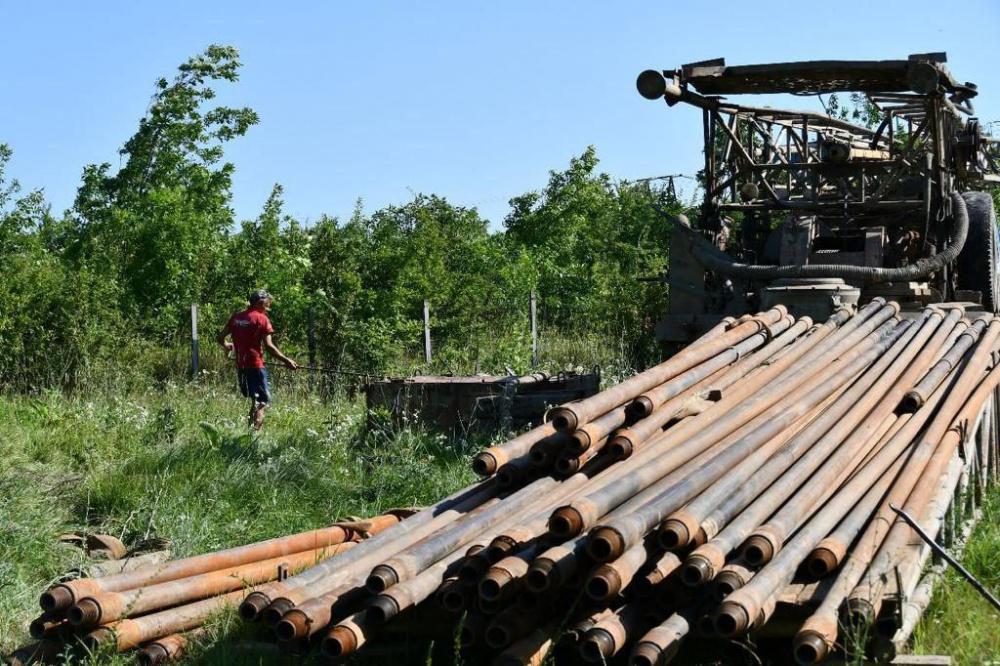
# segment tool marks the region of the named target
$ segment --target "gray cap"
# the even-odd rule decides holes
[[[262,289],[258,289],[251,292],[248,298],[250,304],[252,305],[260,301],[267,299],[273,300],[273,297],[266,290]]]

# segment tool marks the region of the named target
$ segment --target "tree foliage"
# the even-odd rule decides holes
[[[552,171],[544,188],[515,197],[501,230],[493,230],[475,208],[458,206],[435,194],[417,194],[410,201],[368,212],[360,201],[348,220],[324,217],[309,226],[286,214],[282,186],[275,184],[258,217],[237,224],[229,202],[233,165],[225,161],[224,144],[245,134],[259,119],[251,109],[213,106],[216,85],[238,81],[240,62],[235,48],[214,45],[182,65],[173,80],[158,79],[148,110],[122,148],[120,169],[107,164],[86,166],[73,208],[60,218],[51,216],[40,191],[18,196],[16,182],[4,185],[3,172],[11,151],[0,147],[0,251],[16,271],[0,280],[0,343],[17,350],[24,361],[17,373],[0,375],[5,385],[26,388],[78,383],[86,368],[132,349],[134,359],[156,350],[183,349],[189,303],[200,303],[204,331],[213,333],[253,288],[266,288],[278,297],[272,316],[284,344],[301,355],[310,329],[314,330],[320,364],[379,372],[407,372],[421,363],[423,300],[430,303],[435,353],[435,371],[526,369],[529,363],[528,302],[532,290],[538,294],[543,335],[574,337],[589,333],[614,342],[619,353],[637,362],[653,354],[651,323],[666,301],[662,284],[640,280],[665,269],[668,229],[667,214],[681,209],[676,201],[649,185],[618,182],[598,171],[597,153],[591,146],[562,170]]]

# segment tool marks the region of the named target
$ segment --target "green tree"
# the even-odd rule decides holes
[[[124,164],[115,174],[108,163],[86,167],[73,210],[67,245],[76,268],[90,270],[105,277],[115,288],[122,312],[145,333],[166,338],[179,328],[187,302],[206,300],[220,281],[218,268],[225,246],[224,239],[234,220],[229,204],[233,164],[223,162],[223,143],[244,134],[259,118],[250,108],[205,107],[215,97],[214,82],[237,80],[240,64],[236,48],[215,45],[181,65],[174,80],[159,79],[148,111],[137,131],[120,150]]]

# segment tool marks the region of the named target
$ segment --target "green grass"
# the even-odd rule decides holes
[[[951,655],[955,664],[980,664],[994,660],[1000,661],[1000,613],[954,571],[950,568],[943,580],[936,586],[933,601],[915,631],[914,652],[918,654],[940,654]],[[961,563],[995,596],[1000,596],[1000,491],[995,486],[984,504],[982,517],[960,558]]]
[[[279,383],[277,401],[260,436],[248,434],[245,424],[246,404],[224,387],[176,385],[127,399],[49,394],[32,397],[0,397],[0,577],[0,653],[29,642],[26,624],[36,615],[38,593],[84,559],[79,550],[58,544],[58,535],[77,529],[112,534],[130,545],[152,538],[167,539],[175,557],[200,553],[326,525],[340,517],[376,515],[387,508],[428,504],[473,480],[467,462],[471,447],[457,448],[443,437],[405,429],[364,432],[364,407],[349,398],[325,402],[303,392],[283,391]],[[232,663],[236,648],[209,640],[206,656],[219,663]],[[245,632],[230,616],[223,616],[211,625],[213,638]],[[130,659],[100,655],[93,660],[100,663],[132,663]]]

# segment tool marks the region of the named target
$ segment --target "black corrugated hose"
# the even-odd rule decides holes
[[[925,277],[949,264],[957,258],[966,241],[969,224],[968,211],[963,197],[957,193],[952,193],[953,228],[951,243],[939,253],[903,267],[891,268],[835,264],[754,265],[739,263],[696,233],[692,235],[693,240],[691,249],[696,258],[705,268],[721,274],[759,280],[805,277],[812,278],[843,278],[850,281],[871,282],[883,282],[906,281]]]

